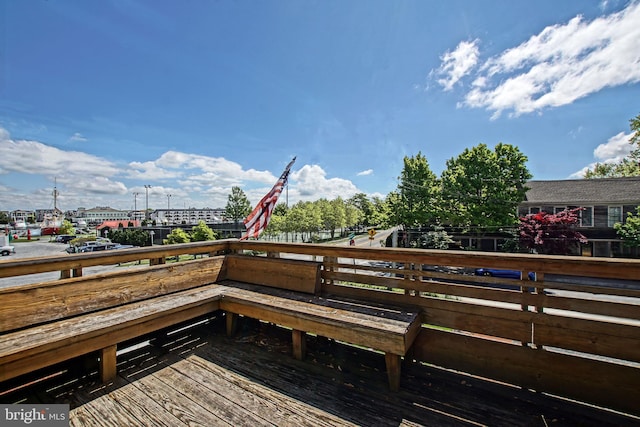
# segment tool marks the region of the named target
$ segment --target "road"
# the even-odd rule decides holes
[[[44,257],[66,255],[65,249],[69,246],[66,244],[51,242],[45,237],[40,240],[35,240],[28,242],[11,242],[15,249],[16,253],[5,257],[0,257],[0,268],[3,262],[12,261],[25,258]],[[0,278],[0,288],[19,285],[49,281],[56,280],[60,277],[60,273],[56,271],[16,277]],[[106,266],[98,266],[85,269],[86,274],[93,274],[113,270],[119,267],[116,265],[110,265]]]

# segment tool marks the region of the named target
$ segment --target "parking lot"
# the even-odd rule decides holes
[[[0,269],[3,262],[8,262],[21,259],[42,257],[61,256],[69,256],[65,251],[68,245],[51,241],[48,238],[44,237],[39,240],[35,240],[27,242],[14,242],[10,243],[15,247],[15,253],[8,256],[0,257]],[[60,272],[49,272],[24,276],[5,278],[0,278],[0,288],[19,285],[49,281],[58,279],[60,276]],[[103,266],[91,267],[86,269],[86,274],[93,274],[118,268],[115,264],[110,266]]]

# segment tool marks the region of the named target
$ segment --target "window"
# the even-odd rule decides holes
[[[583,227],[593,227],[593,207],[591,206],[586,206],[588,207],[583,207],[583,208],[580,212],[580,226]]]
[[[608,209],[608,227],[613,227],[615,223],[622,222],[622,206],[609,206]]]
[[[536,214],[540,212],[540,207],[530,207],[529,209],[529,213],[532,214]]]
[[[566,207],[564,206],[557,206],[555,207],[554,208],[554,214],[557,214],[566,210]]]

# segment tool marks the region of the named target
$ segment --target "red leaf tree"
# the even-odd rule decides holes
[[[579,213],[583,208],[576,208],[562,211],[556,214],[552,214],[545,212],[541,212],[534,214],[530,214],[520,218],[519,233],[519,238],[521,246],[530,250],[534,250],[538,253],[545,254],[568,255],[574,253],[578,253],[580,243],[587,243],[588,241],[584,235],[576,230],[576,227],[579,222]]]

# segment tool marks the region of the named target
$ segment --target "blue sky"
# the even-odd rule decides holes
[[[60,194],[57,206],[64,210],[105,205],[121,209],[144,208],[145,185],[149,185],[149,208],[224,207],[232,186],[240,186],[254,204],[268,191],[292,157],[297,156],[290,179],[289,202],[351,196],[358,192],[383,196],[396,188],[404,157],[424,153],[433,171],[440,175],[447,160],[478,144],[513,143],[526,155],[534,179],[574,178],[595,161],[612,161],[628,153],[629,120],[640,113],[640,1],[417,1],[339,0],[306,1],[196,0],[191,1],[129,0],[75,1],[51,0],[0,0],[0,210],[51,208],[54,180]]]

